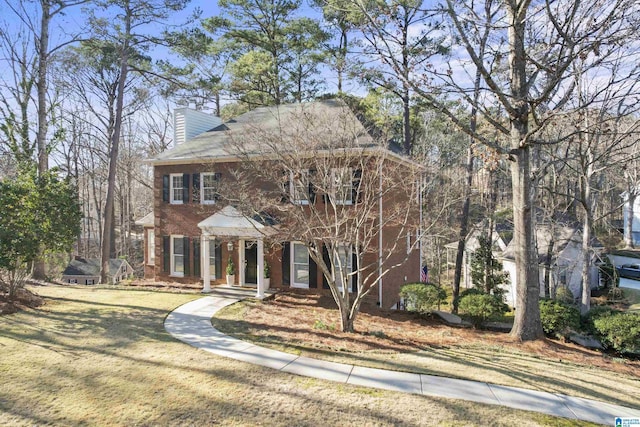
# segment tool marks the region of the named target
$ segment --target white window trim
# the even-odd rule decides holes
[[[149,229],[147,236],[148,241],[147,242],[147,265],[151,266],[155,265],[155,233],[154,229]]]
[[[189,197],[187,196],[189,195],[184,194],[184,181],[183,182],[182,186],[183,192],[182,198],[183,199],[179,200],[174,199],[174,180],[173,182],[174,177],[179,177],[184,180],[184,179],[184,175],[182,174],[170,174],[169,182],[170,202],[172,204],[183,204],[185,196]]]
[[[200,200],[201,204],[215,204],[216,202],[215,197],[214,200],[205,200],[205,194],[204,177],[207,176],[212,176],[215,178],[216,173],[210,172],[206,172],[208,173],[201,173],[200,176]],[[212,187],[207,187],[210,188]]]
[[[185,237],[181,235],[171,235],[170,238],[170,277],[184,277],[184,272],[176,272],[175,269],[174,245],[174,239],[182,239]],[[184,247],[183,250],[183,255],[182,253],[183,261],[183,270],[184,268]]]
[[[349,285],[351,284],[353,268],[353,264],[352,260],[353,256],[353,250],[350,245],[342,244],[338,244],[338,252],[343,248],[348,247],[347,260],[347,278],[349,282]],[[343,288],[342,283],[338,284],[338,280],[341,280],[340,272],[339,270],[340,266],[337,260],[335,258],[332,260],[333,264],[335,280],[338,291],[342,292]],[[349,293],[352,293],[352,286],[347,286]]]
[[[309,280],[306,284],[304,283],[295,283],[295,277],[295,261],[295,245],[302,245],[307,251],[307,265],[308,269],[310,264],[309,259],[308,249],[303,243],[298,241],[293,241],[295,242],[290,242],[290,283],[292,288],[296,288],[309,289],[309,282],[311,278],[309,276]]]
[[[309,205],[309,169],[294,172],[290,172],[289,177],[289,185],[290,199],[292,203],[300,205]],[[305,191],[301,191],[302,194],[300,198],[296,197],[298,192],[296,189],[296,181],[294,177],[298,173],[302,174],[300,179],[306,183],[305,187]]]
[[[352,197],[353,179],[353,168],[349,167],[344,168],[331,168],[331,187],[332,199],[336,205],[352,205],[353,203]],[[340,174],[338,173],[346,175],[341,175],[348,177],[349,188],[346,194],[348,197],[341,200],[338,199],[337,183],[336,174]],[[341,182],[341,187],[345,187],[344,182]]]

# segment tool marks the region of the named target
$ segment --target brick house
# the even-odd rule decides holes
[[[411,206],[403,223],[392,223],[390,209],[408,187],[418,187],[420,183],[391,181],[390,188],[383,184],[384,171],[416,169],[417,165],[392,149],[379,147],[357,118],[342,101],[330,100],[310,103],[258,108],[224,123],[213,117],[207,126],[200,112],[196,121],[201,133],[191,137],[184,137],[191,131],[190,110],[178,110],[174,119],[181,135],[176,135],[176,146],[149,160],[154,168],[154,212],[137,222],[145,231],[145,278],[186,283],[202,282],[204,293],[212,286],[227,283],[225,270],[230,258],[236,269],[232,284],[256,287],[259,295],[266,289],[263,271],[268,264],[270,286],[276,288],[329,289],[325,275],[309,253],[309,241],[316,239],[302,232],[304,221],[294,227],[285,217],[288,208],[309,213],[331,210],[332,214],[352,218],[366,209],[373,234],[360,247],[345,241],[338,251],[334,245],[322,243],[321,236],[314,245],[326,265],[340,266],[349,273],[348,291],[357,292],[358,286],[379,287],[368,295],[369,301],[390,309],[397,304],[399,288],[404,284],[419,281],[421,253],[419,227],[422,211],[418,190],[414,199],[404,201]],[[281,164],[276,152],[293,153],[310,161],[326,158],[331,167],[321,170]],[[308,153],[292,146],[302,132],[307,140],[346,141],[339,149],[334,145]],[[248,199],[258,194],[273,201],[273,212],[249,211],[239,193],[246,193]],[[364,199],[364,183],[370,181],[375,177],[375,190],[380,189],[379,197]],[[271,178],[263,171],[276,163],[278,173]],[[331,184],[322,186],[317,178],[321,175]],[[336,168],[332,161],[351,161]],[[249,181],[239,182],[239,175],[251,177]],[[351,229],[350,220],[343,223],[344,230]],[[347,151],[359,154],[345,160]],[[295,138],[288,129],[297,129]],[[301,234],[296,238],[297,228]]]

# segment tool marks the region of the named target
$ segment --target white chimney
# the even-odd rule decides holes
[[[191,108],[186,107],[174,109],[173,121],[174,119],[174,141],[175,145],[181,144],[202,133],[212,129],[223,123],[222,120],[214,115],[191,109]]]

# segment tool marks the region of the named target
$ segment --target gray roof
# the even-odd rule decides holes
[[[100,276],[100,260],[92,259],[76,258],[70,262],[64,271],[62,276]],[[109,259],[109,276],[114,276],[117,272],[126,261],[122,259]]]
[[[567,225],[546,223],[544,224],[536,224],[536,240],[538,255],[538,260],[542,265],[547,259],[549,246],[552,240],[554,241],[553,252],[554,256],[558,254],[571,243],[577,245],[581,245],[582,241],[582,231],[574,225]],[[512,240],[503,253],[504,258],[509,259],[515,259],[515,240]],[[592,236],[591,243],[592,248],[603,248],[602,243],[596,238]]]
[[[363,148],[375,146],[374,140],[348,106],[341,99],[326,100],[257,108],[228,121],[187,141],[159,154],[149,161],[160,164],[184,161],[224,159],[238,158],[239,154],[248,155],[268,154],[269,149],[262,142],[265,135],[277,135],[281,147],[287,147],[287,140],[303,137],[309,139],[315,137],[327,142],[327,149],[336,148],[339,141],[348,139],[350,144]]]
[[[140,225],[146,227],[153,227],[155,219],[153,210],[143,217],[135,221],[135,225]]]

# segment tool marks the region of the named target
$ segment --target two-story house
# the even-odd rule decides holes
[[[392,308],[399,300],[398,293],[402,284],[419,281],[421,253],[420,226],[422,207],[419,188],[421,181],[408,173],[419,166],[398,152],[377,143],[349,108],[339,99],[259,108],[221,124],[215,117],[207,124],[205,116],[182,109],[176,113],[176,146],[149,160],[154,168],[154,212],[138,223],[145,227],[145,278],[186,283],[201,281],[205,292],[213,285],[226,283],[225,271],[230,259],[235,267],[234,285],[256,286],[259,295],[265,290],[265,265],[270,270],[270,287],[327,290],[327,273],[348,272],[341,279],[350,291],[375,287],[369,294],[372,301],[386,308]],[[331,271],[321,268],[309,251],[321,258]],[[193,133],[191,119],[199,130]]]

